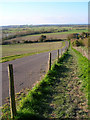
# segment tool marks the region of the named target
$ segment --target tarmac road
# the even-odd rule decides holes
[[[4,104],[4,102],[5,98],[9,96],[9,86],[8,71],[7,66],[8,68],[8,64],[13,64],[14,72],[14,77],[15,91],[16,93],[25,88],[32,88],[35,83],[40,80],[41,80],[42,76],[45,75],[47,68],[48,64],[48,60],[49,52],[45,52],[47,53],[42,53],[30,56],[29,56],[22,58],[7,62],[3,63],[2,64],[2,104]],[[52,62],[54,61],[57,56],[57,50],[51,52],[52,54]],[[67,45],[68,44],[66,40],[66,46],[62,49],[65,50],[65,48]],[[61,50],[58,51],[61,53]]]

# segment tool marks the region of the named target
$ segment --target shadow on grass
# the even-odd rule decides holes
[[[53,99],[52,94],[53,96],[54,92],[53,90],[57,83],[60,83],[60,78],[64,78],[68,76],[64,74],[66,71],[69,71],[69,68],[66,67],[63,63],[63,62],[67,62],[68,60],[71,56],[69,53],[70,52],[66,52],[60,59],[58,63],[53,65],[52,70],[49,71],[47,75],[44,79],[44,80],[41,81],[38,87],[36,87],[34,91],[31,91],[28,95],[28,97],[22,101],[20,109],[17,116],[18,120],[27,120],[25,119],[30,120],[28,119],[33,120],[43,120],[48,118],[49,120],[49,118],[48,114],[52,113],[53,109],[54,108],[50,106],[50,102],[51,103]]]

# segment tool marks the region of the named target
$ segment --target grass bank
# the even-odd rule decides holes
[[[76,54],[76,56],[78,61],[79,75],[80,80],[81,78],[82,84],[82,89],[85,93],[88,100],[88,108],[90,111],[90,60],[89,60],[84,56],[82,56],[82,53],[81,53],[76,50],[72,48],[73,50]]]
[[[89,91],[88,89],[89,85],[88,87],[89,80],[88,82],[89,78],[88,80],[89,75],[88,77],[89,73],[90,75],[90,70],[89,65],[90,61],[84,56],[79,52],[76,50],[72,48],[73,50],[76,54],[75,54],[77,58],[77,61],[79,62],[77,62],[79,70],[79,77],[82,81],[82,88],[85,92],[87,97],[88,97],[88,93]]]
[[[53,119],[60,118],[68,118],[66,119],[79,117],[82,118],[86,118],[88,117],[87,113],[86,104],[87,104],[86,99],[88,92],[88,81],[87,83],[88,77],[88,60],[80,54],[80,53],[73,49],[72,49],[68,51],[60,58],[58,64],[56,61],[53,65],[50,71],[49,70],[45,77],[45,78],[34,86],[32,90],[28,92],[28,96],[27,94],[26,96],[21,98],[21,102],[20,100],[17,107],[17,113],[16,120],[23,120],[28,119],[33,120],[33,119],[37,120],[38,119],[42,119],[42,120],[46,118],[50,119],[55,118]],[[10,110],[9,105],[6,105],[3,110],[3,120],[7,119],[6,118],[10,119]],[[86,94],[86,97],[83,95]],[[84,109],[83,107],[84,105]]]

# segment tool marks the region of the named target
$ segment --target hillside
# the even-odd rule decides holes
[[[78,52],[74,49],[70,48],[59,60],[59,62],[54,64],[52,67],[52,68],[47,74],[43,80],[38,83],[37,84],[33,89],[28,92],[28,94],[27,94],[23,91],[20,95],[20,101],[21,102],[17,101],[17,115],[16,120],[20,120],[31,119],[31,120],[36,119],[34,120],[42,119],[42,120],[46,118],[50,119],[54,118],[53,119],[59,118],[58,119],[62,118],[65,119],[84,119],[89,118],[88,113],[88,72],[90,72],[88,68],[88,62],[87,58],[84,57]],[[10,118],[10,115],[8,103],[7,103],[6,107],[3,108],[3,119]]]

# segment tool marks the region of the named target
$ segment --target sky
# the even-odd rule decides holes
[[[22,2],[19,0],[18,1],[13,0],[13,2],[9,1],[11,0],[7,1],[3,0],[3,2],[0,1],[0,26],[11,25],[24,25],[28,24],[28,25],[49,24],[88,24],[88,1],[84,2],[72,2],[70,1],[66,2],[62,2],[54,1],[56,2],[51,1],[45,2],[38,2],[33,0],[33,2],[27,0]]]

